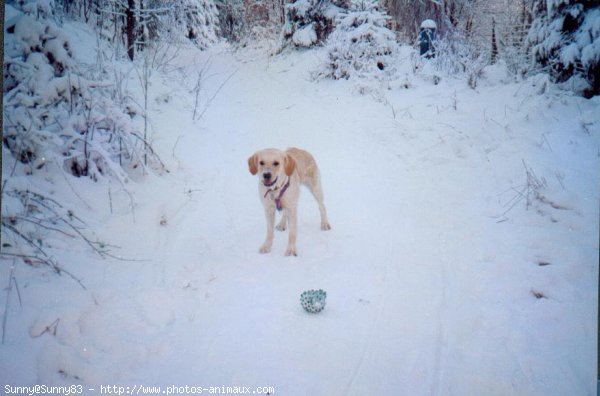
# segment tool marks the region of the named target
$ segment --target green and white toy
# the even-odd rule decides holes
[[[326,300],[326,292],[321,289],[317,290],[308,290],[303,292],[300,297],[300,301],[302,306],[307,312],[312,313],[317,313],[325,308]]]

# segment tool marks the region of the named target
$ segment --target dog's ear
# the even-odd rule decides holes
[[[256,175],[258,171],[258,156],[256,153],[251,156],[251,157],[248,158],[248,162],[249,170],[252,175]]]
[[[296,163],[294,159],[288,154],[286,154],[284,161],[284,165],[285,173],[287,176],[291,176],[296,166]]]

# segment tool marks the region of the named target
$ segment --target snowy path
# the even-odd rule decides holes
[[[584,218],[597,218],[597,135],[582,133],[572,104],[536,101],[515,94],[516,86],[482,88],[483,94],[466,88],[463,82],[448,81],[442,88],[420,82],[414,89],[389,91],[387,106],[366,95],[351,94],[352,86],[344,82],[310,82],[307,71],[316,63],[310,52],[270,60],[225,52],[212,54],[214,75],[207,83],[207,96],[235,71],[199,122],[192,123],[193,95],[174,80],[155,83],[156,95],[167,100],[154,102],[154,142],[173,173],[135,186],[136,223],[128,213],[105,220],[104,238],[124,242],[122,255],[148,261],[93,264],[85,280],[91,291],[75,308],[59,304],[40,316],[39,324],[61,316],[61,336],[45,337],[33,375],[36,381],[134,384],[275,387],[276,394],[295,395],[508,395],[591,395],[595,389],[594,368],[588,365],[595,355],[595,306],[592,302],[597,291],[597,224]],[[246,159],[259,148],[298,146],[312,151],[321,169],[326,203],[333,231],[320,232],[317,206],[306,189],[302,191],[299,212],[298,258],[284,258],[286,235],[277,232],[272,254],[258,254],[266,230],[255,179],[247,171]],[[548,177],[560,169],[567,191],[550,196],[568,210],[542,205],[527,211],[524,202],[503,214],[525,176],[522,160]],[[301,291],[320,287],[328,292],[327,308],[319,315],[307,315],[298,304]],[[180,59],[189,88],[195,79],[194,56]],[[535,299],[531,290],[542,290],[548,298]],[[581,118],[591,114],[593,107],[584,105]],[[27,366],[26,359],[11,366],[16,370]]]
[[[209,310],[228,330],[210,335],[209,346],[198,346],[197,354],[214,350],[215,360],[201,361],[197,372],[211,372],[220,381],[271,381],[286,393],[339,394],[385,394],[391,392],[440,395],[484,392],[488,394],[555,392],[557,385],[530,377],[530,363],[511,339],[523,329],[509,330],[517,308],[503,300],[496,278],[511,255],[499,253],[497,244],[514,244],[514,236],[504,236],[497,219],[502,211],[497,194],[497,174],[489,158],[496,149],[510,151],[514,147],[487,131],[465,129],[476,111],[491,118],[507,111],[503,103],[488,106],[463,87],[469,111],[451,115],[457,92],[435,102],[448,106],[437,120],[427,118],[432,106],[399,94],[397,108],[407,108],[404,119],[394,120],[392,110],[368,97],[347,96],[348,85],[312,84],[296,62],[312,62],[306,58],[272,64],[259,60],[241,64],[201,124],[207,129],[188,140],[177,156],[186,160],[192,174],[211,175],[210,194],[202,198],[180,231],[184,246],[175,245],[171,257],[203,240],[202,246],[208,250],[196,267],[210,266],[210,275],[205,274],[216,301]],[[255,252],[265,233],[262,209],[256,196],[256,182],[245,170],[245,160],[256,148],[300,146],[313,152],[322,170],[327,204],[334,229],[330,234],[318,231],[318,213],[311,197],[304,191],[300,207],[299,259],[282,258],[286,236],[278,234],[272,254],[262,257]],[[328,307],[320,316],[306,316],[297,304],[300,291],[320,287],[328,291]],[[535,301],[526,285],[517,301]],[[563,390],[590,386],[573,379]],[[216,70],[228,70],[229,65],[218,65]],[[499,325],[505,334],[494,332]]]
[[[216,115],[218,125],[207,139],[217,141],[222,133],[235,132],[237,142],[225,141],[231,152],[208,153],[196,171],[233,175],[199,206],[198,214],[187,216],[196,231],[186,235],[193,237],[204,228],[194,220],[206,217],[202,206],[210,206],[211,217],[206,223],[206,236],[214,239],[207,246],[221,246],[215,271],[215,298],[223,298],[223,304],[216,304],[227,312],[215,314],[228,324],[228,331],[211,339],[222,353],[248,357],[252,361],[250,370],[246,361],[236,364],[225,358],[225,368],[219,365],[219,375],[225,383],[234,374],[251,383],[260,379],[290,393],[338,394],[363,393],[366,379],[371,378],[376,366],[393,368],[401,363],[399,354],[394,353],[380,360],[387,346],[375,342],[379,338],[398,337],[395,324],[406,319],[398,315],[398,307],[388,302],[389,295],[398,302],[396,288],[403,283],[397,263],[392,263],[399,227],[396,214],[402,210],[398,201],[397,158],[381,152],[380,144],[372,144],[370,130],[381,109],[369,100],[362,101],[373,112],[365,117],[347,118],[344,104],[330,94],[306,92],[306,85],[282,90],[284,83],[276,78],[284,73],[268,73],[252,69],[263,65],[249,65],[248,76],[238,72],[230,86],[248,95],[237,107],[226,89],[219,98],[235,104],[227,106],[228,116]],[[256,180],[247,173],[245,160],[256,149],[273,146],[282,148],[294,145],[309,149],[316,157],[322,169],[327,203],[331,218],[335,220],[334,231],[326,233],[319,231],[316,206],[307,192],[303,192],[300,217],[299,258],[284,258],[285,237],[278,234],[272,254],[265,256],[256,254],[264,233],[264,219],[256,191]],[[298,303],[299,293],[308,288],[323,288],[328,291],[328,308],[320,315],[313,317],[302,312]],[[239,121],[252,112],[257,125],[240,125]],[[206,138],[205,134],[190,146],[190,157]],[[390,387],[389,381],[396,381],[395,369],[381,386]],[[228,219],[216,233],[213,226],[219,219]],[[426,332],[428,326],[422,323],[414,334]],[[265,323],[257,329],[247,328],[252,323]],[[228,345],[232,340],[241,340],[242,345]],[[211,362],[203,362],[202,372],[207,369]],[[430,315],[435,316],[437,307],[432,306]],[[290,109],[282,116],[277,109]],[[408,307],[419,302],[408,300]]]

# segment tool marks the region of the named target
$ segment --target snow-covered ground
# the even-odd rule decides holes
[[[5,344],[0,346],[0,386],[82,384],[85,390],[99,385],[224,386],[273,387],[279,395],[595,395],[596,389],[600,133],[600,98],[586,100],[546,87],[542,78],[511,84],[501,67],[489,67],[474,91],[462,80],[444,77],[435,85],[429,69],[413,75],[408,49],[404,49],[399,67],[407,76],[387,90],[370,93],[350,81],[311,81],[310,74],[325,55],[319,50],[286,53],[269,58],[264,52],[219,46],[206,52],[184,49],[172,64],[180,68],[163,75],[155,73],[150,90],[150,118],[153,144],[171,173],[151,174],[126,186],[131,197],[118,185],[81,178],[67,181],[46,166],[35,177],[53,187],[53,195],[70,204],[95,232],[122,260],[98,258],[89,248],[62,240],[52,240],[59,263],[83,281],[86,290],[68,277],[18,263],[14,270],[22,301],[5,289],[0,298],[2,314],[7,306]],[[310,150],[320,167],[332,231],[320,232],[318,207],[306,189],[302,191],[299,210],[298,257],[284,257],[286,235],[277,233],[271,254],[258,254],[266,230],[256,179],[247,170],[247,158],[259,148],[295,146]],[[327,290],[327,306],[320,314],[307,314],[299,304],[301,291],[318,288]],[[200,92],[202,119],[193,120],[197,72],[210,59],[210,70]],[[90,35],[81,30],[72,43],[93,55]],[[0,285],[9,285],[10,261],[0,269]],[[129,88],[136,91],[137,77],[132,73]],[[4,158],[5,173],[14,160]]]

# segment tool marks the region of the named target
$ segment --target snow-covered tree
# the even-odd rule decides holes
[[[20,259],[31,266],[46,265],[56,272],[70,275],[51,254],[46,239],[49,234],[61,234],[81,239],[103,258],[109,253],[104,245],[89,238],[83,230],[87,226],[52,191],[56,175],[61,175],[78,197],[77,187],[69,181],[72,177],[85,178],[109,184],[115,182],[124,187],[130,179],[146,170],[165,170],[139,128],[141,108],[127,95],[119,95],[121,82],[105,83],[114,70],[107,71],[108,65],[98,69],[78,63],[77,48],[73,47],[71,39],[59,23],[54,2],[47,0],[13,2],[6,5],[4,63],[2,156],[4,164],[10,164],[10,169],[3,173],[1,238],[3,243],[0,259]]]
[[[201,48],[206,48],[216,42],[219,23],[217,8],[213,0],[156,0],[150,4],[153,4],[156,10],[167,9],[166,15],[163,17],[159,15],[162,23],[161,30],[170,32],[174,40],[188,39]]]
[[[498,59],[504,61],[509,71],[514,75],[523,76],[529,67],[528,57],[524,43],[533,19],[533,0],[504,0],[497,3],[491,10],[491,14],[495,23],[493,23],[498,53]]]
[[[460,31],[456,31],[443,37],[435,42],[435,57],[432,62],[434,67],[439,71],[445,74],[455,77],[461,77],[465,78],[469,87],[475,89],[482,74],[484,67],[490,63],[490,56],[488,56],[487,48],[483,48],[477,45]]]
[[[127,103],[115,103],[107,86],[81,71],[73,58],[73,51],[68,35],[51,19],[29,6],[34,3],[27,3],[19,10],[11,9],[12,16],[6,23],[4,71],[4,108],[3,143],[17,160],[28,167],[30,173],[49,164],[58,165],[65,173],[80,177],[86,176],[96,180],[102,177],[112,177],[123,181],[129,172],[146,166],[142,159],[147,150],[152,150],[132,123],[133,114],[128,114]]]
[[[536,16],[528,36],[528,42],[533,59],[536,63],[549,72],[550,76],[557,82],[564,82],[573,78],[575,90],[581,92],[587,97],[600,94],[600,4],[596,1],[556,0],[546,0],[537,2],[536,9]]]
[[[290,42],[297,47],[311,47],[324,41],[332,31],[334,27],[336,16],[348,6],[348,0],[297,0],[285,6],[285,23],[283,29],[283,37],[286,42]]]
[[[143,50],[154,42],[161,40],[172,44],[189,41],[203,49],[216,42],[219,29],[218,11],[214,0],[58,0],[54,0],[56,4],[56,8],[66,15],[82,19],[96,29],[102,39],[108,40],[116,44],[115,50],[120,51],[123,45],[128,56],[132,60],[136,58],[135,53]]]
[[[254,46],[259,45],[266,41],[274,42],[279,36],[284,20],[284,6],[287,0],[216,0],[217,7],[219,11],[219,18],[220,28],[222,37],[235,44],[243,46],[250,45]]]
[[[382,11],[378,0],[353,0],[349,11],[339,14],[335,29],[328,39],[326,45],[328,59],[319,75],[337,79],[356,77],[379,77],[392,74],[394,69],[393,60],[397,45],[394,32],[385,26],[390,17]]]

